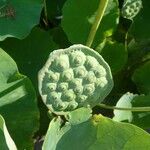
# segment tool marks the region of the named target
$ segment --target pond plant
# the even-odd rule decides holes
[[[3,150],[74,150],[135,150],[150,150],[150,136],[149,132],[150,126],[150,28],[149,11],[150,1],[145,0],[62,0],[0,0],[0,149]]]

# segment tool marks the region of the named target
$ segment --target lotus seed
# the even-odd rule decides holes
[[[74,110],[76,107],[77,109],[78,103],[74,101],[73,101],[69,103],[68,108],[70,110]]]
[[[56,101],[57,99],[58,101],[60,97],[58,93],[56,92],[52,92],[51,94],[50,92],[50,97],[51,99]]]
[[[84,82],[85,81],[87,83],[93,83],[97,80],[96,79],[95,75],[93,71],[90,71],[85,78]]]
[[[73,70],[71,69],[67,69],[69,70],[65,70],[62,74],[62,78],[61,76],[62,80],[63,81],[68,81],[72,80],[74,75],[73,74]]]
[[[51,71],[49,74],[49,80],[52,82],[57,82],[59,79],[59,74],[57,73],[55,73]]]
[[[61,55],[56,59],[54,60],[53,69],[55,69],[60,72],[64,70],[69,68],[69,60],[67,55]],[[67,61],[66,62],[66,60],[67,60]]]
[[[81,85],[82,85],[82,80],[78,78],[76,78],[70,81],[70,87],[74,89],[75,88]]]
[[[91,56],[87,56],[86,60],[85,65],[88,71],[89,70],[92,68],[96,67],[98,64],[97,60],[95,58]]]
[[[85,95],[92,95],[95,89],[95,88],[94,84],[88,84],[84,86],[84,91]]]
[[[59,110],[63,110],[67,108],[68,105],[65,105],[67,104],[60,101],[55,101],[54,103],[54,107]]]
[[[56,90],[56,88],[57,84],[55,83],[48,83],[47,86],[50,92],[52,92]]]
[[[77,101],[80,103],[84,103],[87,99],[88,96],[84,95],[80,95],[77,97]]]
[[[71,56],[71,61],[73,66],[79,66],[83,65],[86,59],[86,58],[83,52],[79,51],[73,51],[75,52],[71,53],[70,58]]]
[[[73,91],[74,90],[69,89],[71,90],[66,91],[63,93],[62,94],[62,100],[65,101],[70,101],[75,100],[76,96]]]
[[[108,83],[107,79],[104,77],[100,77],[102,78],[98,78],[96,84],[98,86],[102,88]]]
[[[84,66],[81,66],[74,69],[74,74],[76,78],[82,78],[86,76],[87,72]]]
[[[77,94],[82,94],[83,90],[83,86],[77,86],[77,87],[73,89],[76,94],[79,95]]]
[[[68,83],[64,82],[63,82],[59,84],[58,85],[58,90],[61,91],[59,92],[64,91],[68,89]]]
[[[98,66],[92,70],[97,78],[104,77],[106,76],[106,71],[103,66],[100,65]]]
[[[140,3],[139,2],[135,3],[137,8],[138,7],[140,6]]]

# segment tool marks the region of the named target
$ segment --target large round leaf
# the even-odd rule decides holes
[[[44,64],[48,56],[51,51],[58,48],[58,47],[53,41],[49,31],[47,32],[37,27],[33,29],[31,33],[28,37],[22,40],[19,40],[15,38],[9,38],[4,41],[0,43],[0,46],[9,54],[14,58],[21,72],[29,77],[35,85],[37,88],[37,76],[38,72]]]
[[[97,50],[103,57],[110,66],[111,69],[113,74],[114,74],[121,70],[124,66],[127,61],[127,52],[124,44],[120,43],[115,41],[113,42],[109,40],[107,40],[104,47],[103,46],[102,50],[98,48],[97,49]]]
[[[49,31],[45,31],[39,28],[35,27],[31,32],[25,39],[21,40],[14,38],[9,38],[4,41],[1,42],[0,45],[4,50],[14,58],[16,62],[21,73],[25,74],[26,75],[30,78],[33,83],[36,90],[38,89],[37,80],[37,76],[38,72],[44,64],[50,52],[55,49],[58,49],[58,45],[53,42],[51,34]],[[39,107],[41,114],[40,121],[41,119],[40,128],[40,134],[45,134],[46,131],[49,123],[49,120],[47,116],[47,110],[45,106],[42,102],[42,100],[39,100]],[[61,34],[58,33],[58,34],[55,31],[54,35],[59,35],[59,38]],[[60,40],[64,41],[63,38],[60,38]]]
[[[0,50],[0,114],[2,114],[5,119],[7,127],[8,127],[10,133],[16,144],[19,150],[20,149],[32,149],[33,145],[33,139],[32,139],[35,132],[38,128],[38,124],[39,114],[36,102],[36,95],[32,85],[30,81],[27,77],[24,76],[19,74],[17,67],[15,63],[11,57],[1,49]]]
[[[7,128],[5,124],[4,118],[0,115],[0,145],[2,150],[9,150],[7,149],[12,150],[17,150],[16,146],[14,142],[11,138],[8,132]]]
[[[41,0],[4,0],[0,0],[0,37],[0,41],[1,41],[8,37],[15,37],[21,39],[22,39],[27,36],[30,32],[30,31],[35,25],[39,23],[40,15],[42,7],[42,5]],[[8,12],[11,12],[11,15],[8,15]]]
[[[79,124],[88,120],[89,120],[89,119],[92,115],[92,110],[90,108],[86,108],[82,107],[82,108],[77,109],[73,111],[66,115],[65,116],[66,120],[70,122],[69,123],[68,126],[66,122],[66,124],[62,129],[62,131],[60,128],[62,124],[62,121],[59,117],[58,119],[54,118],[50,123],[45,139],[43,146],[43,150],[55,150],[58,142],[61,137],[62,137],[64,133],[70,129],[71,125],[74,125]]]
[[[99,3],[99,0],[74,0],[67,0],[63,8],[63,13],[62,26],[67,35],[69,39],[73,44],[75,43],[79,44],[77,43],[85,44],[87,40],[90,30],[95,18]],[[99,28],[96,35],[94,45],[98,45],[100,42],[104,37],[112,35],[112,33],[116,27],[118,18],[118,9],[117,0],[109,0],[108,5],[106,9],[105,13]]]
[[[143,64],[143,65],[136,69],[132,77],[132,79],[137,86],[139,90],[142,94],[150,94],[150,61],[147,61],[147,62]]]
[[[59,118],[55,119],[54,118],[50,124],[44,144],[43,149],[44,150],[71,150],[69,149],[76,150],[101,150],[99,149],[108,150],[110,149],[115,150],[132,150],[134,149],[139,150],[143,149],[144,150],[148,150],[150,146],[150,135],[143,130],[133,125],[125,123],[121,123],[113,121],[111,119],[104,117],[100,115],[95,115],[87,121],[83,122],[82,123],[73,125],[69,123],[67,123],[62,127],[61,119]],[[47,146],[45,144],[46,142]]]
[[[132,123],[144,129],[145,129],[149,130],[150,128],[150,121],[149,123],[150,117],[150,113],[149,111],[145,112],[147,111],[143,112],[145,111],[141,112],[143,111],[139,112],[132,112],[133,116],[133,118]],[[132,102],[132,106],[135,107],[150,107],[150,95],[144,96],[145,95],[141,95],[136,97],[135,97]]]

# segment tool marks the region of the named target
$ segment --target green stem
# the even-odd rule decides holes
[[[88,37],[87,41],[86,46],[91,47],[92,44],[98,28],[102,19],[103,16],[109,0],[100,0],[100,1],[97,12],[94,23],[93,24],[91,28],[91,30]]]
[[[98,104],[98,106],[106,109],[111,109],[115,110],[113,109],[126,111],[139,112],[150,112],[150,107],[139,107],[125,108],[121,107],[111,106],[103,104]]]
[[[47,23],[48,18],[47,9],[46,0],[44,0],[44,9],[45,19]]]

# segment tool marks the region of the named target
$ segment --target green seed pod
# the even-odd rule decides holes
[[[131,19],[131,20],[138,14],[142,7],[142,0],[124,0],[124,3],[122,9],[122,15],[124,18]]]
[[[110,69],[108,65],[104,60],[99,53],[95,51],[88,47],[81,45],[74,45],[66,49],[56,50],[51,53],[44,67],[40,70],[38,75],[39,91],[46,106],[53,112],[61,115],[78,108],[83,107],[93,107],[99,103],[108,95],[111,90],[113,86],[113,82],[111,73]]]

